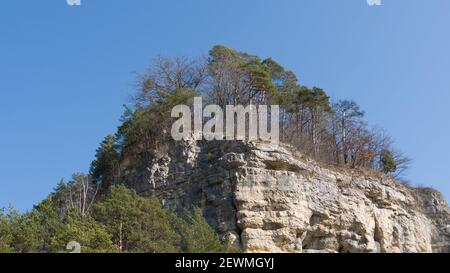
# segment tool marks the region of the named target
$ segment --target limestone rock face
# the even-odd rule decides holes
[[[450,209],[441,194],[431,189],[411,189],[384,175],[355,170],[321,167],[318,163],[294,153],[288,146],[275,147],[270,144],[222,141],[207,142],[203,141],[187,141],[172,145],[165,154],[139,169],[127,170],[124,178],[127,184],[142,193],[153,192],[162,200],[165,206],[180,208],[195,205],[203,208],[208,222],[224,237],[241,246],[245,252],[344,252],[348,253],[379,252],[450,252]]]

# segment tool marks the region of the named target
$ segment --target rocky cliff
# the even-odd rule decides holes
[[[317,163],[294,152],[288,146],[274,147],[269,144],[221,141],[214,142],[188,141],[173,145],[156,160],[143,164],[140,168],[124,166],[124,177],[128,185],[142,193],[155,192],[167,206],[178,208],[196,205],[204,208],[206,217],[212,226],[223,236],[238,244],[247,252],[438,252],[450,252],[450,209],[440,193],[430,189],[414,189],[405,186],[384,175],[366,171],[321,166]]]

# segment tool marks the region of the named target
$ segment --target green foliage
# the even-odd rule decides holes
[[[62,230],[63,224],[60,220],[58,212],[58,207],[55,202],[54,196],[53,194],[37,205],[29,212],[22,214],[14,210],[10,210],[7,216],[9,223],[12,236],[11,244],[15,252],[47,252],[51,251],[51,248],[53,237]]]
[[[83,216],[88,215],[99,193],[100,186],[97,180],[93,180],[91,177],[86,175],[82,173],[76,173],[72,175],[72,179],[66,184],[62,179],[55,190],[54,197],[55,206],[58,207],[59,214],[62,215],[68,210],[76,208]]]
[[[113,241],[121,251],[130,252],[177,252],[180,250],[179,245],[180,238],[171,224],[168,211],[162,208],[158,200],[154,197],[142,197],[137,195],[134,191],[122,186],[113,186],[110,191],[107,197],[96,205],[94,216],[96,220],[104,224],[108,232],[112,235]]]
[[[102,142],[97,150],[96,154],[96,158],[91,164],[91,170],[90,172],[93,178],[98,180],[102,185],[102,189],[107,189],[116,181],[117,177],[117,171],[119,167],[119,159],[118,146],[116,143],[116,138],[112,135],[108,135]]]
[[[194,208],[193,213],[186,212],[187,221],[182,224],[182,236],[183,250],[188,253],[222,253],[239,252],[240,250],[236,247],[231,246],[228,242],[221,242],[217,234],[206,221],[200,208]]]
[[[43,236],[40,235],[43,231],[36,221],[34,221],[33,216],[29,213],[21,214],[14,210],[10,210],[7,217],[10,225],[10,229],[12,234],[12,239],[11,243],[14,252],[24,253],[33,252],[39,252],[40,250],[41,242],[40,238]]]
[[[112,235],[113,241],[119,250],[126,252],[194,252],[198,253],[203,252],[236,252],[239,250],[230,246],[226,243],[221,243],[216,233],[208,224],[204,218],[200,209],[195,209],[193,213],[185,213],[186,221],[169,210],[162,207],[158,199],[152,196],[148,197],[142,197],[138,195],[134,191],[123,186],[113,186],[108,196],[96,205],[94,216],[97,221],[105,225],[107,231]]]
[[[384,149],[381,154],[380,161],[381,167],[383,172],[387,174],[389,173],[393,173],[397,171],[397,163],[392,152],[390,150]]]
[[[83,217],[77,210],[71,210],[65,215],[64,224],[58,233],[56,233],[52,239],[51,252],[67,252],[66,245],[72,241],[78,242],[81,246],[81,253],[109,253],[118,251],[117,247],[112,243],[111,236],[103,225],[97,222],[91,216]]]
[[[304,106],[309,109],[311,113],[316,113],[317,110],[325,112],[331,112],[331,106],[329,100],[329,98],[325,92],[325,91],[319,88],[315,87],[311,89],[305,86],[301,86],[295,90],[293,100],[293,104],[297,106],[293,109],[299,110],[300,106]]]
[[[131,155],[139,160],[148,161],[152,159],[156,150],[158,150],[161,146],[166,144],[168,139],[170,139],[170,128],[173,122],[171,115],[171,111],[174,106],[181,104],[189,104],[192,98],[196,95],[195,91],[188,89],[175,89],[171,91],[159,92],[157,96],[152,96],[152,100],[148,102],[145,107],[138,107],[134,110],[125,106],[125,111],[122,117],[122,124],[118,129],[116,137],[121,153],[122,158]],[[146,99],[146,97],[138,99],[141,101]]]
[[[295,74],[291,71],[287,71],[279,64],[272,59],[268,58],[262,62],[262,64],[268,72],[270,76],[272,83],[276,89],[272,94],[270,98],[271,103],[274,103],[280,105],[285,109],[289,111],[292,106],[295,92],[300,88],[298,84],[298,80]]]
[[[4,215],[2,210],[0,210],[0,253],[5,253],[10,252],[13,250],[11,246],[12,240],[12,234],[10,225],[6,216]]]
[[[2,241],[0,252],[12,251],[21,253],[36,252],[66,252],[66,246],[69,241],[78,241],[82,246],[82,252],[110,252],[115,250],[110,238],[111,236],[106,232],[105,228],[88,217],[81,218],[81,212],[74,208],[67,210],[61,210],[57,203],[53,194],[47,198],[36,206],[29,212],[23,214],[11,209],[6,216],[2,216],[2,222],[6,221],[9,232],[7,239]],[[2,223],[0,230],[6,225]]]
[[[330,112],[331,112],[331,106],[329,101],[329,97],[323,89],[315,87],[314,86],[306,98],[305,102],[307,106],[311,109],[318,109],[318,107],[321,111]]]
[[[261,103],[266,101],[274,95],[276,88],[271,79],[271,72],[259,57],[243,52],[239,52],[235,50],[219,45],[212,48],[209,53],[208,68],[210,75],[214,82],[214,96],[213,100],[218,104],[223,107],[228,104],[241,104],[245,105],[251,102],[256,103]]]
[[[65,248],[70,241],[79,242],[82,253],[139,252],[151,253],[158,252],[235,252],[239,250],[231,247],[226,243],[221,243],[217,235],[203,217],[201,212],[198,208],[192,213],[187,213],[184,219],[173,212],[162,207],[158,199],[154,196],[146,197],[137,195],[135,191],[120,185],[113,185],[108,194],[96,204],[93,214],[85,214],[76,206],[65,206],[57,199],[58,193],[54,193],[37,205],[29,212],[22,214],[10,208],[5,215],[0,211],[0,252],[16,252],[25,253],[32,252],[55,253],[60,252],[65,253],[69,251]]]
[[[38,243],[38,248],[33,251],[47,252],[51,250],[50,246],[52,243],[53,237],[63,229],[63,224],[61,221],[60,216],[58,212],[59,208],[57,205],[55,198],[52,193],[50,196],[34,207],[32,211],[27,214],[29,218],[29,223],[34,227],[35,231],[34,235]]]

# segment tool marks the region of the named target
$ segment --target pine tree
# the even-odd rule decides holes
[[[387,174],[396,172],[397,170],[397,163],[392,152],[389,150],[386,149],[382,151],[380,159],[381,168],[383,172]]]
[[[229,242],[221,242],[217,234],[211,227],[207,222],[203,216],[203,211],[199,208],[195,207],[192,213],[186,212],[187,216],[187,219],[182,229],[183,246],[183,250],[188,253],[216,253],[237,252],[241,251],[238,248],[230,245]]]
[[[11,244],[14,252],[24,253],[35,252],[39,252],[41,251],[40,247],[42,246],[42,235],[43,231],[41,226],[33,219],[34,217],[29,213],[21,214],[15,210],[11,210],[7,213],[7,217],[10,224],[10,228],[12,236]]]
[[[94,216],[97,221],[103,224],[112,236],[114,242],[120,251],[129,252],[179,252],[180,239],[174,228],[171,224],[168,212],[162,208],[157,199],[153,197],[142,197],[137,195],[136,192],[123,186],[112,186],[107,197],[96,205]]]
[[[108,135],[101,143],[96,153],[96,159],[92,162],[90,174],[91,172],[92,177],[100,182],[103,189],[106,190],[115,183],[118,177],[119,161],[119,154],[117,150],[116,138],[112,135]]]
[[[11,252],[13,250],[11,246],[12,241],[12,237],[11,228],[9,223],[8,220],[5,215],[4,215],[2,210],[0,210],[0,253],[4,253]]]
[[[91,216],[82,216],[80,212],[76,208],[72,208],[66,212],[61,229],[53,236],[51,244],[51,252],[67,252],[66,246],[69,242],[74,241],[80,244],[82,253],[106,253],[117,252],[118,248],[112,243],[111,235],[109,234],[104,226],[97,222]]]

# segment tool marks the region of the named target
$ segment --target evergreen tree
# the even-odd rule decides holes
[[[51,248],[51,252],[67,252],[66,246],[69,242],[74,241],[80,244],[82,253],[104,253],[117,252],[118,250],[116,246],[112,243],[111,236],[103,225],[95,221],[91,216],[83,217],[77,209],[74,208],[67,211],[63,220],[64,224],[57,234],[56,233],[52,239]]]
[[[75,208],[81,212],[82,216],[85,216],[89,214],[98,196],[99,192],[99,186],[98,181],[94,180],[89,176],[82,173],[76,173],[72,175],[72,179],[66,184],[62,179],[55,190],[54,197],[54,201],[59,209],[63,213],[67,210]]]
[[[211,95],[214,102],[223,107],[229,104],[236,105],[241,104],[246,105],[250,103],[258,104],[266,101],[273,95],[276,90],[271,78],[271,73],[263,63],[259,57],[218,45],[212,48],[209,53],[208,67],[209,75],[211,78],[213,94]]]
[[[5,253],[13,251],[11,245],[12,241],[12,237],[11,228],[7,218],[3,213],[3,210],[0,210],[0,253]]]
[[[120,250],[126,252],[179,252],[180,239],[174,228],[171,224],[168,212],[162,208],[157,199],[153,197],[140,197],[134,191],[123,186],[112,186],[107,197],[96,205],[94,217],[99,222],[105,225],[108,232],[112,235],[113,241]]]
[[[236,247],[234,247],[229,244],[229,242],[221,242],[217,234],[211,227],[203,216],[202,209],[195,207],[192,213],[186,212],[187,219],[183,226],[181,230],[182,237],[183,247],[184,252],[191,253],[216,253],[237,252],[241,251]]]
[[[10,228],[12,236],[12,240],[11,244],[14,252],[24,253],[35,252],[40,252],[40,247],[42,244],[41,235],[40,235],[43,231],[40,225],[33,219],[34,217],[29,213],[21,214],[15,210],[10,210],[7,215],[8,220],[10,224]]]
[[[396,172],[397,170],[397,163],[392,152],[389,150],[386,149],[382,151],[380,159],[381,168],[383,172],[387,174]]]
[[[59,212],[59,208],[56,202],[54,194],[52,194],[44,200],[33,208],[30,212],[23,215],[28,218],[28,223],[34,228],[35,232],[34,236],[38,243],[32,251],[43,252],[51,252],[51,247],[54,236],[60,232],[63,228],[63,224],[60,217]]]
[[[116,138],[112,135],[108,135],[101,143],[96,153],[96,159],[92,162],[90,174],[91,172],[92,177],[100,182],[103,189],[106,190],[117,180],[119,165],[119,154],[117,150]]]

